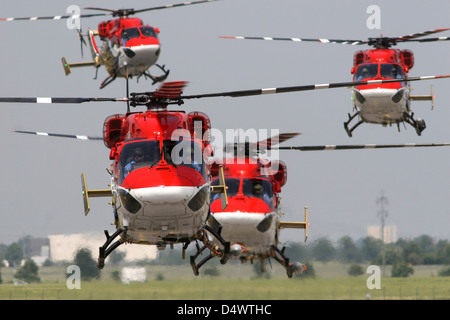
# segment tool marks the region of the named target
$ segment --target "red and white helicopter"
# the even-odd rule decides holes
[[[247,261],[260,260],[261,270],[264,271],[264,260],[273,258],[286,268],[287,276],[291,277],[295,273],[301,273],[305,267],[299,262],[291,263],[284,253],[284,247],[279,249],[279,233],[281,228],[304,228],[306,233],[305,242],[307,237],[307,210],[305,206],[305,222],[290,222],[280,221],[282,214],[280,204],[280,193],[287,180],[287,174],[286,165],[280,160],[268,160],[257,156],[258,152],[265,151],[278,143],[293,137],[299,133],[283,134],[255,143],[247,142],[230,144],[226,148],[233,150],[233,156],[220,159],[212,165],[213,186],[222,184],[219,174],[219,164],[222,164],[228,200],[227,207],[223,208],[221,199],[214,193],[211,199],[211,227],[220,228],[222,237],[226,237],[230,244],[230,259],[238,259],[243,263]],[[199,267],[218,254],[211,250],[209,255],[196,264],[195,259],[202,251],[198,251],[191,259],[191,265],[195,274],[199,275]],[[226,259],[220,261],[225,264]]]
[[[205,158],[210,148],[210,142],[205,133],[211,126],[208,116],[201,112],[168,111],[167,107],[171,102],[171,98],[178,98],[186,82],[166,82],[155,92],[139,94],[134,94],[129,98],[120,99],[110,98],[63,98],[24,100],[16,100],[16,102],[59,103],[79,103],[91,101],[130,101],[132,106],[143,105],[147,107],[146,111],[112,115],[106,118],[103,125],[103,136],[99,137],[32,132],[39,135],[54,136],[87,140],[103,140],[106,147],[110,149],[110,189],[88,190],[84,173],[82,175],[82,185],[85,214],[90,212],[90,197],[111,197],[116,231],[111,236],[105,229],[106,241],[99,249],[98,267],[103,268],[105,259],[115,248],[124,243],[156,245],[160,249],[182,243],[184,251],[192,241],[201,241],[208,247],[210,239],[218,236],[223,248],[227,248],[227,243],[205,223],[209,215],[210,184],[209,165]],[[214,248],[215,251],[220,251],[226,254],[224,250]],[[215,187],[215,191],[225,190]],[[119,238],[116,242],[112,243],[115,238]],[[16,132],[31,133],[22,131]]]
[[[426,42],[450,40],[450,37],[442,37],[419,39],[418,38],[439,32],[449,30],[450,28],[441,28],[405,36],[372,38],[364,40],[319,39],[264,37],[232,36],[224,36],[220,38],[237,39],[288,41],[301,42],[306,41],[324,43],[332,43],[352,45],[367,45],[375,47],[373,49],[357,51],[354,55],[353,64],[351,71],[354,81],[369,80],[407,78],[409,72],[414,65],[414,56],[412,51],[390,48],[400,42]],[[419,136],[426,127],[425,121],[419,118],[415,119],[410,107],[410,101],[421,100],[431,100],[433,105],[433,92],[429,95],[411,95],[409,82],[396,82],[392,83],[358,86],[353,87],[352,92],[353,107],[355,111],[343,125],[350,138],[353,131],[362,123],[380,124],[384,126],[396,124],[400,131],[400,123],[407,123],[413,127]],[[356,124],[349,126],[355,117],[359,118]]]
[[[230,242],[222,237],[220,223],[215,222],[210,213],[210,193],[222,193],[221,202],[224,210],[227,205],[226,188],[223,174],[219,186],[211,185],[212,179],[210,171],[212,165],[207,159],[211,154],[212,148],[208,132],[211,127],[209,117],[202,112],[167,111],[168,105],[183,105],[184,100],[211,97],[238,97],[351,86],[355,85],[448,78],[449,75],[402,79],[374,80],[364,81],[236,91],[191,95],[181,95],[186,82],[165,82],[154,92],[133,93],[128,97],[123,98],[73,97],[0,97],[0,103],[51,103],[74,104],[89,102],[128,102],[132,107],[147,106],[146,112],[132,112],[128,110],[126,114],[115,114],[106,118],[103,125],[103,141],[110,150],[110,189],[92,190],[87,188],[84,175],[82,175],[83,193],[86,215],[90,209],[89,197],[112,197],[112,205],[116,230],[112,235],[105,231],[107,241],[100,247],[98,265],[102,269],[106,257],[116,248],[123,243],[150,244],[163,248],[168,245],[183,244],[183,254],[191,242],[203,242],[202,249],[197,244],[197,252],[190,261],[195,266],[195,259],[202,250],[208,249],[224,263],[231,257]],[[320,146],[318,147],[290,147],[290,149],[307,150],[347,149],[358,148],[362,146]],[[98,137],[19,131],[39,135],[98,140]],[[450,146],[450,142],[441,144],[401,145],[401,147],[434,146]],[[379,148],[379,145],[366,145],[362,148]],[[386,145],[381,147],[399,147],[399,145]],[[118,237],[117,242],[111,242]]]
[[[284,267],[289,278],[304,271],[306,266],[299,262],[292,262],[285,254],[285,247],[279,248],[281,230],[287,228],[305,229],[305,243],[308,237],[308,207],[304,206],[305,221],[295,222],[282,221],[281,190],[287,182],[287,167],[285,163],[278,159],[278,153],[269,157],[263,155],[269,151],[280,150],[314,151],[337,150],[351,150],[360,149],[450,146],[450,143],[434,144],[375,144],[353,145],[328,145],[275,147],[281,143],[300,134],[298,133],[283,133],[266,140],[251,142],[234,143],[232,147],[225,147],[235,151],[232,156],[213,164],[211,171],[213,178],[212,186],[226,184],[227,207],[223,208],[220,200],[215,194],[211,194],[211,217],[208,221],[215,230],[221,229],[220,235],[229,241],[230,247],[228,258],[240,260],[243,264],[248,261],[260,260],[261,272],[264,272],[264,260],[273,258]],[[214,257],[220,256],[220,252],[215,252],[210,249],[210,253],[196,264],[195,260],[202,250],[191,256],[191,264],[194,274],[198,275],[200,267]],[[224,184],[219,177],[219,164],[223,165]],[[226,263],[228,259],[221,259],[222,264]]]
[[[88,7],[84,9],[91,10],[105,11],[106,13],[55,16],[43,17],[1,18],[0,21],[11,21],[24,20],[28,21],[45,20],[77,19],[82,18],[105,16],[111,16],[115,19],[100,22],[97,30],[88,29],[87,36],[93,61],[76,63],[68,63],[65,57],[61,58],[66,76],[71,73],[71,68],[82,67],[95,67],[97,77],[98,67],[104,66],[109,75],[101,84],[100,88],[104,88],[117,78],[125,78],[128,82],[128,78],[143,76],[152,80],[154,84],[165,80],[169,74],[168,70],[156,63],[160,57],[161,49],[161,44],[158,38],[159,29],[146,24],[139,18],[129,16],[143,12],[210,2],[219,0],[203,0],[155,7],[137,10],[133,9],[122,9],[116,10]],[[152,76],[147,70],[154,65],[164,72],[161,76]],[[80,30],[77,31],[83,47],[86,43]],[[95,36],[99,36],[103,46],[98,45],[95,40]]]

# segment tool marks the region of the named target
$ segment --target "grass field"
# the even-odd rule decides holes
[[[435,300],[450,299],[450,277],[435,277],[441,266],[426,266],[415,267],[415,275],[405,278],[382,277],[381,288],[371,290],[367,288],[366,282],[369,275],[350,277],[346,275],[346,265],[336,263],[316,264],[316,279],[287,278],[283,268],[274,265],[270,271],[270,278],[256,278],[250,266],[232,265],[219,266],[220,276],[216,277],[202,276],[194,277],[189,266],[174,267],[152,266],[147,268],[147,281],[142,283],[123,284],[112,280],[111,273],[118,269],[106,268],[102,271],[101,280],[81,281],[81,289],[67,289],[64,267],[52,267],[40,268],[41,283],[15,286],[12,282],[13,271],[6,268],[2,269],[3,283],[0,287],[0,300],[138,300],[142,299],[151,300],[364,300],[369,293],[372,300]]]

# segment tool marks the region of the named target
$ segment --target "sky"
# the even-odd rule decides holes
[[[160,29],[161,55],[158,62],[170,70],[169,81],[185,80],[189,83],[184,93],[188,95],[215,92],[349,81],[354,53],[369,47],[331,44],[220,39],[219,36],[250,36],[361,39],[381,36],[400,36],[449,26],[450,1],[444,0],[428,2],[417,0],[384,1],[380,0],[310,1],[222,0],[215,2],[138,14],[145,23]],[[367,226],[380,224],[378,198],[383,194],[388,199],[386,225],[396,225],[399,237],[415,237],[426,233],[436,239],[450,239],[450,147],[309,152],[280,151],[280,158],[287,164],[288,180],[282,191],[283,220],[302,221],[304,205],[309,207],[309,244],[322,236],[334,241],[348,235],[356,240],[367,235]],[[92,189],[108,188],[109,151],[102,142],[84,141],[16,134],[12,130],[24,130],[100,136],[104,119],[109,115],[127,112],[125,103],[87,103],[70,105],[2,104],[0,122],[1,212],[0,243],[9,244],[24,236],[42,237],[48,235],[113,230],[112,207],[102,198],[92,199],[90,215],[84,217],[80,173],[86,173],[88,187]],[[434,143],[450,141],[450,79],[412,82],[413,94],[429,94],[431,84],[436,97],[433,111],[430,102],[413,101],[411,105],[416,117],[425,118],[427,127],[420,138],[411,127],[384,127],[365,123],[355,130],[352,138],[348,137],[342,125],[352,111],[351,90],[345,88],[239,98],[213,98],[187,101],[181,108],[187,111],[202,111],[209,115],[213,127],[223,131],[227,129],[263,129],[302,133],[283,145]],[[76,31],[68,29],[65,21],[17,21],[0,23],[0,89],[0,96],[32,97],[37,96],[68,97],[121,97],[125,95],[125,81],[120,78],[102,90],[99,83],[107,76],[105,68],[100,69],[96,81],[94,68],[74,69],[71,75],[65,76],[61,62],[63,55],[70,62],[89,61],[89,49],[85,47],[82,59]],[[57,0],[37,1],[17,0],[0,5],[1,18],[16,17],[63,15],[71,4],[115,9],[124,8],[124,1],[109,0],[95,1]],[[397,48],[413,50],[416,61],[409,76],[450,74],[450,41],[433,43],[401,43]],[[131,1],[126,1],[126,8],[138,9],[180,2],[175,0]],[[369,29],[367,8],[372,5],[380,7],[380,29]],[[150,81],[130,80],[130,92],[155,90]],[[303,241],[303,230],[282,230],[281,241]],[[85,18],[81,22],[82,30],[95,29],[104,18]],[[159,75],[157,67],[149,71]],[[449,31],[438,36],[450,36]]]

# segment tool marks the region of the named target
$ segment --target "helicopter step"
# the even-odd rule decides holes
[[[165,67],[165,65],[162,66],[158,64],[156,64],[154,65],[160,69],[160,70],[164,72],[165,73],[159,76],[154,76],[147,72],[142,73],[142,74],[137,77],[137,79],[138,81],[141,76],[144,76],[145,79],[149,78],[153,81],[152,84],[153,85],[159,82],[162,82],[166,80],[170,72],[170,70],[166,70]]]
[[[344,123],[344,127],[349,137],[352,137],[352,133],[357,127],[363,123],[362,119],[361,121],[360,119],[354,126],[349,129],[349,127],[348,127],[350,123],[355,117],[359,115],[359,111],[358,111],[352,115],[348,114],[349,119],[345,122]]]
[[[230,250],[230,242],[225,241],[220,234],[221,228],[215,230],[206,224],[205,229],[205,233],[207,232],[211,234],[223,245],[223,249],[220,248],[207,238],[206,233],[204,240],[204,245],[200,248],[197,242],[196,245],[197,251],[194,255],[190,256],[190,263],[194,273],[194,275],[198,276],[200,267],[212,258],[216,256],[221,257],[220,262],[225,265],[231,255]],[[201,262],[196,263],[196,259],[205,249],[209,249],[210,251],[209,255],[200,261]]]
[[[124,232],[126,232],[126,228],[125,227],[121,227],[114,232],[113,235],[110,236],[107,230],[104,230],[105,235],[107,240],[106,241],[103,245],[104,246],[99,247],[99,254],[97,267],[101,270],[104,266],[104,262],[107,256],[119,246],[124,243],[123,237],[122,237],[111,245],[112,246],[108,247],[115,238],[116,238]]]

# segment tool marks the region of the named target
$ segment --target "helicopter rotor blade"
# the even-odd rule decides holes
[[[450,37],[436,37],[434,38],[416,39],[405,40],[403,41],[399,40],[398,42],[429,42],[442,41],[446,41],[450,40]]]
[[[157,104],[161,105],[174,104],[181,104],[186,99],[192,99],[216,97],[241,97],[268,94],[286,93],[291,92],[325,89],[360,86],[365,85],[375,85],[385,83],[403,82],[435,79],[450,78],[450,75],[438,75],[436,76],[425,76],[396,79],[367,80],[354,82],[346,82],[323,84],[317,84],[297,86],[259,89],[234,91],[193,95],[182,95],[182,89],[187,82],[183,81],[165,82],[156,92],[135,93],[131,93],[131,97],[123,98],[103,98],[59,97],[0,97],[0,103],[31,103],[50,104],[57,103],[61,104],[68,103],[74,104],[88,102],[131,102],[132,106]]]
[[[42,136],[58,137],[65,138],[69,138],[81,140],[103,140],[103,137],[97,136],[76,135],[63,134],[55,133],[38,132],[32,131],[15,130],[14,133],[30,134]]]
[[[265,37],[243,36],[221,36],[220,38],[230,39],[249,40],[257,40],[280,41],[309,42],[326,43],[338,44],[357,45],[371,44],[375,45],[377,43],[374,39],[364,40],[357,40],[335,39],[319,39],[321,38],[313,39],[304,38],[272,37]],[[419,42],[424,42],[441,41],[450,40],[450,37],[441,37],[421,39],[417,39],[417,38],[448,30],[450,30],[450,28],[439,28],[441,29],[436,29],[404,36],[396,37],[387,37],[386,40],[392,44],[398,42],[408,42],[412,41]]]
[[[134,10],[134,13],[139,13],[147,11],[157,10],[171,8],[179,7],[183,6],[192,5],[210,2],[218,1],[220,0],[204,0],[200,1],[196,1],[186,2],[182,3],[172,4],[161,6],[149,8],[144,9]]]
[[[272,148],[274,150],[287,150],[310,151],[316,151],[339,150],[344,150],[367,149],[395,148],[401,148],[424,147],[435,147],[450,146],[450,143],[430,143],[426,144],[410,143],[405,144],[373,144],[351,145],[329,145],[307,146],[295,146]]]
[[[269,37],[261,37],[241,36],[220,36],[220,38],[228,39],[251,40],[258,40],[279,41],[283,41],[306,42],[329,43],[337,44],[360,45],[366,44],[369,42],[366,40],[355,40],[333,39],[318,39],[320,38],[314,39],[303,38]]]
[[[257,144],[258,149],[269,149],[275,144],[280,144],[301,134],[299,133],[282,133],[280,134],[272,137],[265,140],[258,141]]]
[[[290,92],[305,91],[321,89],[327,89],[345,87],[351,87],[365,85],[369,85],[386,83],[401,82],[426,80],[446,78],[450,78],[450,75],[440,75],[436,76],[426,76],[403,78],[401,79],[367,80],[355,82],[346,82],[323,84],[317,84],[297,86],[273,88],[256,89],[250,90],[232,91],[226,92],[195,95],[188,95],[179,97],[180,100],[189,99],[215,97],[239,97],[269,94],[286,93]]]
[[[58,20],[74,18],[85,18],[102,16],[111,15],[111,13],[106,14],[102,13],[103,14],[92,14],[72,15],[63,15],[51,16],[31,17],[21,17],[15,18],[17,17],[4,18],[0,18],[0,21],[25,21],[46,20]]]
[[[445,31],[450,30],[450,28],[439,28],[441,29],[436,29],[418,33],[413,34],[399,37],[393,38],[392,39],[397,42],[414,41],[422,41],[420,40],[415,40],[416,38],[430,35],[436,33]],[[422,39],[423,42],[423,40],[428,41],[433,41],[431,40]],[[429,38],[432,39],[440,39],[438,38]],[[434,40],[437,41],[439,40]]]
[[[197,4],[209,2],[218,1],[219,0],[205,0],[201,1],[195,1],[175,4],[171,4],[162,6],[153,7],[142,9],[134,10],[136,9],[119,9],[117,10],[101,8],[93,7],[86,7],[83,9],[91,10],[106,11],[110,14],[114,16],[123,17],[128,17],[128,16],[143,12],[157,10],[171,8],[184,6]]]
[[[19,97],[0,97],[0,103],[27,103],[50,104],[78,104],[86,102],[125,102],[130,100],[127,98],[92,98],[70,97],[23,97],[25,98]]]

